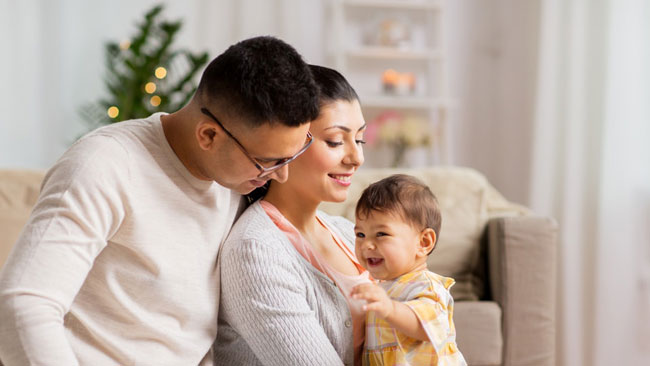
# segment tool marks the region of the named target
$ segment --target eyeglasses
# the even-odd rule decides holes
[[[246,149],[223,125],[207,108],[201,108],[201,112],[209,117],[216,122],[225,133],[233,140],[246,156],[260,172],[257,178],[263,178],[286,165],[302,154],[311,144],[313,140],[313,137],[309,131],[307,132],[306,143],[295,155],[287,158],[279,159],[272,167],[265,167],[258,160],[248,153]]]

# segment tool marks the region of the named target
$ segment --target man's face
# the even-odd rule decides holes
[[[274,167],[285,159],[290,158],[303,149],[307,140],[309,124],[304,124],[298,127],[290,127],[279,124],[267,124],[254,128],[247,127],[244,123],[231,123],[239,121],[230,121],[217,117],[222,126],[214,126],[219,130],[215,137],[215,148],[208,150],[208,157],[203,163],[201,169],[204,175],[223,186],[234,190],[242,194],[246,194],[263,185],[271,178],[281,182],[287,181],[288,169],[286,165],[270,173],[263,173],[264,177],[259,178],[261,171],[255,165],[252,159],[264,168]]]

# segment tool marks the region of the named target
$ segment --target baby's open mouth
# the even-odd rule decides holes
[[[376,266],[384,262],[383,258],[367,258],[367,261],[370,266]]]

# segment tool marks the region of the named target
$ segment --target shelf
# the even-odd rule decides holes
[[[450,101],[445,99],[416,96],[399,96],[377,95],[361,97],[361,106],[364,108],[383,108],[406,109],[426,109],[446,107],[450,105]]]
[[[440,51],[432,50],[402,49],[390,47],[372,46],[366,46],[356,49],[350,49],[345,51],[347,55],[351,57],[362,58],[396,59],[397,60],[438,60],[442,58],[442,54]]]
[[[424,10],[441,10],[440,0],[343,0],[343,4],[350,7],[380,8],[395,9]]]
[[[436,162],[449,165],[448,142],[449,114],[457,108],[458,102],[448,97],[447,76],[448,55],[445,45],[444,26],[447,20],[447,0],[331,0],[332,32],[335,41],[331,50],[335,67],[351,79],[359,92],[361,107],[366,118],[375,118],[390,110],[425,120],[437,134],[437,142],[431,152]],[[410,73],[415,80],[415,88],[408,89],[407,85],[413,85],[411,76],[396,76],[395,94],[386,92],[382,83],[393,81],[390,74],[383,73],[392,68],[398,73]],[[385,162],[377,161],[378,166],[384,166]]]

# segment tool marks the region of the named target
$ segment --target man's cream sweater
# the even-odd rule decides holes
[[[216,264],[217,253],[235,218],[241,196],[213,182],[199,180],[191,175],[176,156],[164,136],[159,113],[146,119],[123,122],[99,129],[76,142],[60,159],[48,173],[43,184],[40,198],[7,263],[0,274],[0,359],[5,366],[33,364],[46,365],[196,365],[212,358],[206,356],[216,335],[219,285]]]

